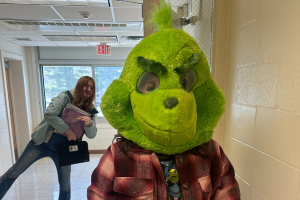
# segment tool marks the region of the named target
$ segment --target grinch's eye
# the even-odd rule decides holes
[[[159,78],[155,73],[149,72],[144,72],[139,78],[137,84],[137,91],[142,94],[146,94],[151,92],[158,88],[160,84]]]
[[[187,72],[181,77],[180,83],[183,89],[189,92],[190,90],[196,82],[196,73],[192,70],[191,70]]]

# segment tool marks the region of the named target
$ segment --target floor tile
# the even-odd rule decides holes
[[[14,183],[10,189],[2,200],[58,200],[59,192],[59,186],[56,168],[54,162],[49,158],[44,158],[39,160],[32,165],[22,174],[18,178]],[[84,163],[72,165],[71,172],[71,200],[86,200],[87,187],[90,186],[91,179],[91,175],[93,171],[97,166],[102,154],[94,154],[90,155],[91,161]]]

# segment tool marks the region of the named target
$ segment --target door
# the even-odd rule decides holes
[[[18,158],[17,143],[15,128],[14,118],[13,111],[12,97],[11,92],[9,73],[9,68],[5,68],[6,77],[7,91],[8,93],[9,105],[11,125],[13,138],[14,151],[15,155],[15,160],[19,159]]]

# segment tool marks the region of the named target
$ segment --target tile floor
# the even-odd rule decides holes
[[[2,200],[57,200],[59,193],[59,187],[57,175],[56,168],[53,162],[50,158],[43,158],[38,161],[28,168],[15,182]],[[102,154],[90,154],[90,162],[72,165],[71,178],[71,200],[85,200],[88,198],[86,196],[87,188],[90,184],[91,180],[91,175],[96,166],[97,166]]]

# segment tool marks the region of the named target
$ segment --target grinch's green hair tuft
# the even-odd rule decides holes
[[[146,22],[148,23],[157,25],[156,31],[160,31],[165,29],[169,29],[173,28],[172,17],[172,10],[171,5],[169,2],[168,4],[163,0],[161,0],[160,5],[160,7],[156,5],[154,5],[154,11],[152,11],[150,15],[150,19]]]

